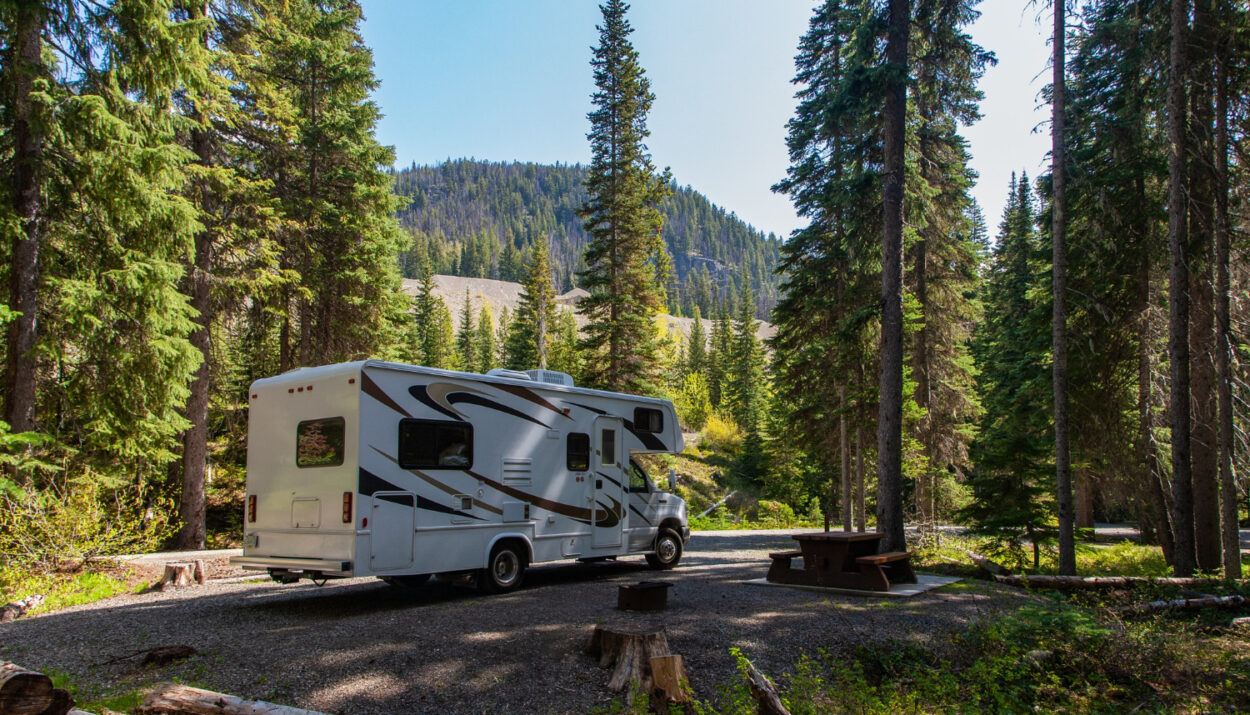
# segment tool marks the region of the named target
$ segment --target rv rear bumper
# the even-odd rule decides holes
[[[283,570],[291,572],[316,572],[328,575],[343,576],[351,576],[353,571],[353,561],[266,556],[242,556],[230,557],[230,564],[246,569],[255,570]]]

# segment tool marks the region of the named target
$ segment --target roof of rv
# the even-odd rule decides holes
[[[357,374],[367,367],[443,377],[451,377],[489,383],[525,386],[529,388],[561,393],[580,394],[670,405],[670,400],[575,386],[571,387],[540,381],[457,371],[376,360],[368,360],[311,367],[297,368],[275,376],[258,380],[253,384],[270,383],[302,382],[310,378],[322,378],[340,374]]]

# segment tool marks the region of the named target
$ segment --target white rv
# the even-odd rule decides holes
[[[249,569],[266,570],[279,582],[369,575],[408,585],[420,584],[432,574],[475,574],[482,590],[499,593],[519,586],[527,564],[564,559],[591,560],[638,554],[659,570],[676,566],[690,535],[685,502],[671,492],[674,478],[670,470],[668,491],[658,487],[631,455],[682,452],[684,439],[670,401],[574,387],[569,376],[549,371],[495,371],[481,375],[369,360],[297,370],[255,382],[250,389],[244,551],[231,562]]]

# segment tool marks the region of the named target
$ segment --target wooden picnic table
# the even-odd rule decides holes
[[[910,567],[909,552],[877,553],[884,534],[880,532],[841,532],[831,531],[797,534],[791,537],[799,543],[799,549],[768,554],[773,561],[767,579],[774,582],[855,589],[889,591],[890,581],[915,583],[916,579]],[[802,556],[803,568],[793,568],[792,559]]]

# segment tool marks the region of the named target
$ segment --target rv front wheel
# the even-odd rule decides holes
[[[525,555],[521,547],[512,542],[505,542],[497,545],[492,550],[488,566],[479,578],[479,587],[486,593],[503,593],[516,589],[522,582],[526,566]]]
[[[655,552],[645,557],[650,567],[659,570],[665,570],[673,568],[679,563],[683,550],[681,539],[677,533],[669,529],[662,529],[656,539]]]

